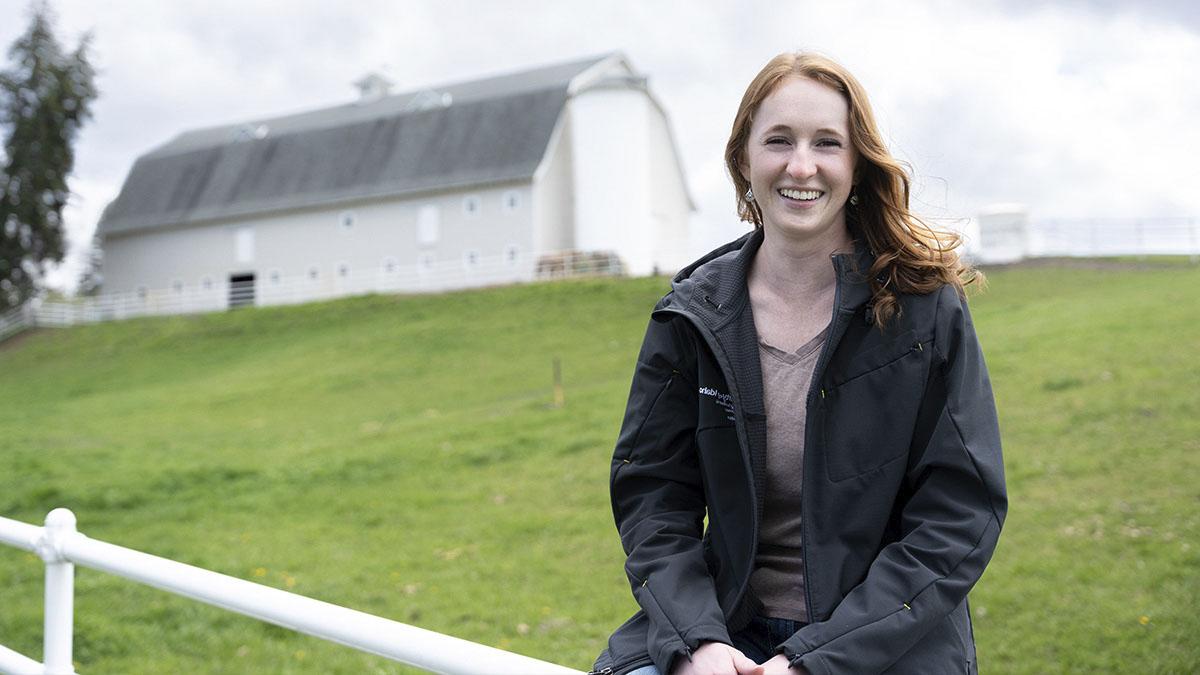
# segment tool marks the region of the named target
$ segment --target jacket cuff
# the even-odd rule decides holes
[[[833,671],[828,668],[823,660],[819,659],[814,655],[810,654],[801,657],[794,661],[789,662],[791,667],[802,666],[809,675],[833,675]]]
[[[812,648],[797,637],[793,636],[779,645],[777,651],[787,658],[791,667],[801,666],[812,675],[832,675],[832,671],[822,658]]]
[[[655,650],[651,652],[651,657],[659,671],[665,675],[669,675],[679,659],[690,660],[690,655],[704,642],[718,642],[732,646],[732,641],[725,625],[703,624],[690,628],[685,635],[656,646]]]

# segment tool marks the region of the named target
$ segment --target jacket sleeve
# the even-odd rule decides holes
[[[678,657],[688,658],[701,641],[731,642],[702,551],[703,523],[706,505],[695,442],[697,391],[694,381],[695,344],[675,321],[651,321],[639,356],[624,419],[612,462],[610,489],[615,520],[627,558],[625,569],[635,597],[648,619],[647,651],[660,671],[667,674]]]
[[[900,537],[880,550],[863,581],[851,590],[827,619],[804,627],[779,647],[793,665],[802,665],[813,674],[882,672],[894,663],[962,602],[982,573],[995,548],[1007,507],[998,424],[989,378],[966,304],[952,287],[940,290],[934,339],[935,355],[907,465],[904,490],[898,500]]]

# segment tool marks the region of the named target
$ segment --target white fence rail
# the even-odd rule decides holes
[[[1158,218],[1105,218],[1037,219],[1032,222],[1029,231],[1028,254],[1035,256],[1087,257],[1165,255],[1189,255],[1195,262],[1200,255],[1200,220],[1187,217],[1162,217]]]
[[[585,276],[610,276],[623,274],[622,264],[614,253],[564,251],[535,256],[500,256],[459,261],[439,261],[407,266],[395,264],[374,270],[335,270],[333,275],[283,277],[271,271],[256,276],[251,284],[224,281],[109,294],[64,301],[35,300],[0,317],[0,340],[31,326],[63,327],[72,325],[155,315],[173,315],[223,311],[235,304],[262,306],[294,304],[376,293],[425,293],[551,279]]]
[[[200,313],[227,310],[234,296],[256,306],[292,304],[374,293],[424,293],[574,276],[622,275],[621,261],[611,252],[563,251],[537,255],[514,253],[508,255],[422,262],[414,265],[386,264],[376,269],[336,269],[331,273],[284,277],[271,270],[257,272],[248,294],[244,285],[232,290],[228,280],[211,280],[206,284],[180,285],[64,301],[37,300],[0,316],[0,341],[32,326],[58,327],[143,316]],[[1096,257],[1109,256],[1188,255],[1194,263],[1200,263],[1200,219],[1193,217],[1164,218],[1107,218],[1033,219],[1019,235],[1013,260],[1025,257]],[[986,261],[989,255],[977,245],[968,250]]]
[[[73,675],[72,644],[74,565],[81,565],[231,611],[436,673],[471,675],[489,674],[506,675],[583,675],[579,671],[427,630],[89,538],[77,531],[73,512],[59,508],[49,513],[44,529],[0,516],[0,542],[38,554],[46,564],[43,663],[0,645],[0,672],[13,675]]]
[[[16,334],[34,325],[35,321],[31,307],[28,305],[22,305],[0,314],[0,342],[8,337]]]

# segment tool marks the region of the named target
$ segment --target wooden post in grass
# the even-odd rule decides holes
[[[561,359],[556,356],[553,360],[553,377],[554,399],[554,407],[559,408],[563,407],[565,400],[564,390],[562,385],[561,366]]]

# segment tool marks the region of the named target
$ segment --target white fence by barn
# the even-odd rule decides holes
[[[375,270],[340,270],[324,277],[280,277],[269,273],[249,284],[229,281],[213,282],[208,286],[179,286],[67,300],[38,300],[0,315],[0,341],[32,326],[59,327],[142,316],[216,312],[242,305],[265,306],[300,303],[374,293],[426,293],[567,277],[623,274],[625,270],[614,253],[566,251],[538,256],[510,255],[403,266],[397,264]],[[980,263],[1009,262],[1032,257],[1088,257],[1182,255],[1200,264],[1200,219],[1185,217],[1167,218],[1033,219],[1017,209],[1014,221],[1002,228],[979,231],[979,225],[970,226],[968,250]]]
[[[36,318],[34,315],[34,309],[32,304],[25,304],[0,314],[0,342],[8,337],[36,324]]]
[[[61,300],[38,299],[0,316],[0,340],[33,326],[60,327],[143,316],[187,314],[222,311],[239,306],[265,306],[294,304],[376,293],[429,293],[532,281],[587,276],[613,276],[625,273],[621,261],[613,253],[566,251],[539,256],[503,256],[405,266],[398,264],[376,270],[340,270],[330,277],[287,277],[268,275],[250,282],[213,282],[208,287],[179,285],[175,287]]]
[[[43,528],[0,516],[0,543],[39,554],[45,564],[43,655],[40,662],[0,644],[0,672],[9,675],[73,675],[74,565],[81,565],[286,628],[437,673],[469,675],[583,675],[580,671],[435,632],[92,539],[76,531],[76,517],[71,511],[59,508],[49,513]]]

